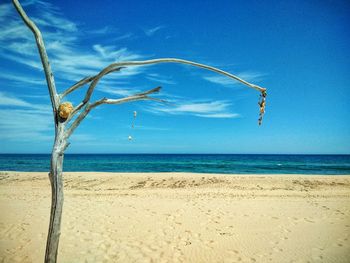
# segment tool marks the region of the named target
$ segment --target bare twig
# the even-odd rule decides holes
[[[154,93],[158,93],[160,91],[161,87],[160,86],[153,89],[143,92],[135,94],[135,96],[137,95],[139,96],[144,95],[148,95]]]
[[[96,77],[94,76],[89,76],[91,77],[86,77],[76,83],[70,87],[61,94],[60,93],[60,97],[61,99],[77,89],[90,82]]]
[[[69,138],[74,131],[88,114],[92,109],[103,104],[121,104],[129,102],[144,100],[150,100],[162,102],[166,102],[164,100],[153,98],[148,96],[148,95],[156,93],[160,91],[161,87],[158,87],[153,89],[124,98],[116,99],[103,98],[94,102],[90,104],[86,104],[84,109],[78,116],[70,126],[71,127],[67,128],[65,138]]]
[[[152,98],[147,96],[151,94],[157,93],[160,91],[161,87],[156,87],[156,88],[140,93],[130,96],[123,98],[117,99],[113,99],[103,98],[90,104],[89,105],[90,108],[94,108],[102,104],[122,104],[122,103],[134,101],[139,100],[145,100],[150,99]]]
[[[69,94],[74,91],[88,83],[94,80],[98,75],[94,75],[96,76],[92,76],[86,77],[82,79],[70,87],[61,94],[60,93],[60,97],[61,99]],[[112,69],[105,74],[106,75],[113,72],[118,71],[119,71],[124,67],[118,67],[120,68],[116,68]]]

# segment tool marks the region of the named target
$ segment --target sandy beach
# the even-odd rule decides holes
[[[232,175],[173,173],[75,173],[64,173],[65,199],[58,262],[349,262],[350,254],[350,176],[271,175]],[[50,201],[50,187],[47,173],[7,172],[0,172],[0,262],[43,262],[49,217]]]

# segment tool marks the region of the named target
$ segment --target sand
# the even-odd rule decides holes
[[[123,173],[72,173],[68,172],[64,174],[65,195],[61,237],[58,258],[58,262],[350,262],[350,176],[271,175],[231,175],[176,173],[141,173],[137,174]],[[47,173],[0,172],[0,262],[43,262],[48,224],[50,203],[50,187]]]

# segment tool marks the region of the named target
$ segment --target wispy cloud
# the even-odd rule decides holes
[[[49,12],[41,13],[42,19],[37,18],[36,21],[39,26],[42,26],[53,27],[56,29],[61,30],[67,32],[75,32],[78,30],[77,25],[73,22],[60,16],[60,14]]]
[[[226,101],[200,101],[182,102],[178,101],[167,106],[161,105],[163,106],[154,106],[149,108],[150,111],[157,114],[190,115],[201,117],[210,118],[235,118],[239,117],[239,114],[230,112],[230,108],[231,104]]]
[[[87,33],[93,35],[91,36],[98,35],[102,35],[116,31],[109,26],[105,26],[101,28],[88,30],[86,31]]]
[[[125,33],[121,33],[117,28],[109,26],[103,26],[105,27],[94,29],[90,29],[83,31],[87,34],[85,34],[81,37],[84,38],[88,39],[105,37],[107,36],[111,43],[114,43],[118,41],[136,39],[137,37],[136,35],[130,32]]]
[[[21,85],[24,83],[36,85],[42,86],[40,85],[46,85],[45,79],[44,78],[44,74],[42,79],[37,78],[30,76],[24,76],[13,73],[6,72],[0,72],[0,78],[5,80],[10,81],[14,84]]]
[[[113,38],[112,41],[117,41],[124,40],[129,39],[127,40],[136,38],[136,36],[132,33],[127,33],[125,34],[124,34],[120,36]]]
[[[12,11],[13,6],[9,4],[4,4],[0,5],[0,12],[1,16],[0,17],[0,21],[4,21],[6,16],[9,16],[11,13],[11,9]]]
[[[119,47],[111,45],[104,45],[96,43],[89,47],[82,45],[81,40],[80,25],[64,17],[59,10],[50,3],[39,0],[26,1],[24,7],[32,6],[30,15],[40,28],[42,33],[54,72],[57,79],[74,82],[84,77],[95,74],[108,65],[117,61],[133,60],[145,57],[124,47]],[[20,63],[34,69],[38,72],[42,72],[42,67],[38,55],[38,53],[32,33],[24,24],[10,3],[0,5],[1,14],[0,19],[3,23],[0,23],[0,42],[3,43],[0,47],[0,54],[2,58]],[[143,72],[139,67],[130,67],[118,73],[118,77],[124,78],[136,75]],[[92,37],[112,30],[108,26],[99,30],[91,31],[90,36]],[[132,36],[129,32],[115,39],[126,39]],[[25,81],[28,85],[28,80],[17,78],[17,81]],[[2,74],[1,78],[10,79]],[[32,84],[36,84],[31,80]]]
[[[94,46],[93,44],[93,49],[103,58],[107,59],[111,57],[112,57],[117,61],[121,61],[136,60],[141,58],[142,56],[129,51],[127,48],[123,48],[116,50],[116,47],[114,46],[103,46],[99,44],[95,44]]]
[[[134,128],[137,132],[137,130],[148,131],[167,131],[171,130],[169,128],[161,127],[144,126],[142,125],[135,125]],[[125,126],[125,128],[130,128],[130,126]]]
[[[210,114],[197,114],[197,116],[207,118],[239,118],[240,116],[240,114],[236,113],[214,113]]]
[[[118,86],[115,88],[114,89],[112,85],[107,85],[103,84],[98,87],[98,90],[105,93],[110,94],[113,96],[119,96],[124,97],[132,95],[138,92],[138,90],[134,89],[120,87]]]
[[[158,26],[146,29],[143,29],[145,34],[150,37],[151,36],[152,36],[157,32],[165,27],[165,26],[160,25]]]
[[[222,85],[228,87],[232,87],[232,86],[240,84],[238,81],[234,80],[224,76],[207,76],[203,76],[203,78],[208,81],[213,83]],[[266,74],[258,72],[254,72],[248,71],[246,72],[242,72],[237,74],[237,76],[247,81],[252,82],[257,82],[261,80]]]
[[[0,132],[0,138],[4,139],[20,141],[39,140],[46,140],[52,138],[46,133],[53,130],[52,121],[52,111],[48,105],[30,103],[9,93],[0,92]]]
[[[86,76],[94,75],[106,66],[117,61],[134,60],[140,60],[149,57],[142,52],[126,48],[127,41],[137,37],[133,33],[123,32],[108,26],[87,31],[84,25],[66,18],[53,4],[40,0],[23,0],[24,8],[28,11],[28,15],[35,21],[41,30],[54,72],[57,83],[70,84]],[[22,82],[31,86],[46,85],[42,67],[32,32],[28,29],[15,11],[10,1],[0,4],[0,57],[4,60],[13,61],[7,65],[19,64],[23,65],[17,73],[1,70],[0,75],[1,82],[17,88]],[[0,92],[0,140],[31,141],[51,140],[53,135],[52,112],[47,94],[47,90],[38,92],[42,95],[35,92],[21,95],[15,95],[10,88],[6,88],[6,92]],[[102,95],[110,97],[128,96],[145,89],[142,85],[154,87],[149,81],[170,85],[176,84],[173,78],[150,72],[147,67],[129,67],[104,77],[97,87],[96,98],[102,92],[107,93]],[[223,100],[188,100],[170,95],[168,95],[174,105],[168,105],[153,103],[142,104],[143,109],[147,109],[155,114],[183,115],[194,116],[202,118],[236,118],[240,115],[235,113],[230,102]],[[152,41],[152,36],[161,36],[166,37],[166,26],[160,25],[152,28],[147,28],[139,33],[144,40]],[[95,143],[91,134],[77,134],[71,138],[75,141]],[[145,131],[167,131],[167,128],[135,125],[135,129]],[[139,86],[132,87],[126,78],[137,76],[141,73],[145,73],[143,78],[133,78]],[[220,79],[214,78],[208,74],[207,81],[220,83]],[[142,45],[128,45],[128,47],[139,47],[142,51]],[[62,85],[57,86],[60,92],[66,87]],[[77,100],[78,96],[71,95],[72,101]],[[174,71],[169,70],[170,74],[177,75]],[[130,144],[125,135],[125,143]],[[166,96],[163,90],[160,96]],[[100,118],[92,115],[88,118]],[[188,96],[192,91],[185,91]],[[108,34],[108,40],[103,36]],[[148,84],[142,84],[143,80]],[[95,144],[101,147],[100,143]]]
[[[52,139],[52,136],[47,133],[53,131],[52,120],[52,113],[49,111],[32,110],[24,109],[26,110],[16,109],[0,109],[0,138],[5,139],[19,141],[40,141],[45,140]]]
[[[96,139],[93,135],[89,134],[79,133],[73,133],[71,139],[69,140],[76,142],[91,142],[96,140]]]
[[[169,77],[161,76],[160,74],[154,73],[149,73],[151,74],[147,74],[146,78],[149,80],[165,84],[173,85],[177,83],[176,82],[170,78]]]
[[[44,111],[51,112],[51,109],[49,105],[45,104],[40,104],[30,103],[22,99],[17,97],[12,94],[3,92],[0,92],[0,106],[6,106],[18,108],[18,107],[23,108],[27,108]]]
[[[30,107],[30,103],[27,102],[11,95],[9,95],[3,92],[0,92],[0,106],[15,106],[26,107]]]

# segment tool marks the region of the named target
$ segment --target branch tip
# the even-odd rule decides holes
[[[134,96],[140,96],[147,95],[155,93],[158,93],[161,89],[161,87],[159,86],[157,87],[147,91],[135,94]]]

